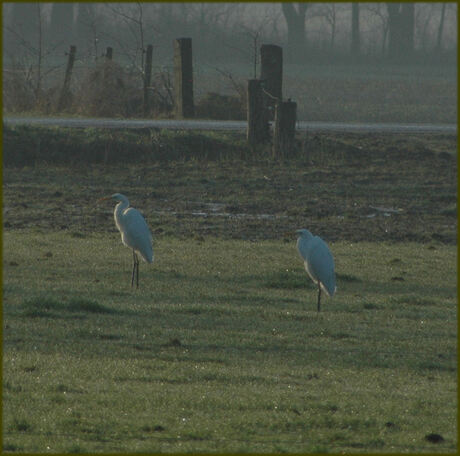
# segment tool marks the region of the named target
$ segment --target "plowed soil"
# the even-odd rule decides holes
[[[69,230],[74,236],[86,236],[93,232],[106,232],[116,230],[111,215],[114,205],[109,202],[97,204],[98,198],[119,192],[128,196],[132,205],[142,211],[156,236],[169,235],[204,239],[208,236],[249,239],[292,239],[291,234],[295,229],[305,227],[329,241],[343,240],[439,242],[453,244],[457,239],[457,137],[445,135],[316,134],[301,138],[302,157],[278,162],[266,159],[201,161],[154,162],[119,165],[90,165],[83,163],[57,167],[50,163],[19,168],[5,166],[3,178],[3,225],[5,230],[27,229],[54,230]]]

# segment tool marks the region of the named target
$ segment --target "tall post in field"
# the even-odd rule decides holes
[[[107,47],[106,50],[104,63],[104,67],[103,72],[105,85],[106,84],[108,83],[108,78],[109,78],[112,66],[112,63],[113,51],[112,47]]]
[[[175,109],[175,114],[176,118],[189,118],[194,117],[193,81],[192,56],[192,42],[191,38],[179,38],[174,40],[174,87]]]
[[[152,63],[152,59],[153,47],[150,43],[147,47],[145,64],[144,75],[143,99],[143,113],[144,117],[147,116],[150,111],[150,100],[149,91],[151,83]]]
[[[110,61],[112,60],[113,52],[113,48],[111,47],[107,47],[106,49],[106,53],[105,56],[106,60],[110,60]]]
[[[248,81],[247,112],[248,127],[247,132],[247,141],[250,146],[254,146],[268,142],[270,138],[270,134],[268,118],[263,99],[262,82],[258,79],[252,79]]]
[[[269,118],[273,121],[274,115],[274,108],[277,100],[282,100],[282,72],[283,60],[282,49],[280,46],[268,44],[263,44],[260,49],[261,61],[261,73],[260,78],[263,82],[263,86],[266,93],[264,95],[264,101],[270,114]]]
[[[273,143],[273,157],[276,158],[287,157],[293,154],[295,150],[295,138],[296,116],[296,112],[297,104],[289,100],[285,102],[277,101],[275,108],[275,123]]]
[[[70,48],[64,81],[61,91],[58,104],[58,111],[62,110],[70,104],[70,87],[71,77],[73,69],[75,58],[76,50],[76,46],[72,45],[71,44]]]

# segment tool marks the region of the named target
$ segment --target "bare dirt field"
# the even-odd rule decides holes
[[[187,159],[169,160],[150,158],[137,158],[135,146],[130,153],[132,158],[122,163],[89,163],[75,155],[71,164],[58,165],[41,160],[30,166],[4,166],[3,195],[4,229],[9,230],[31,228],[50,230],[70,230],[76,234],[92,231],[114,230],[111,205],[95,205],[99,197],[117,192],[126,194],[133,205],[142,211],[156,234],[177,235],[181,237],[201,237],[210,236],[247,239],[278,239],[300,227],[307,227],[331,241],[342,240],[403,241],[457,243],[457,178],[456,137],[436,134],[414,135],[387,135],[347,133],[320,134],[299,137],[301,152],[296,158],[279,162],[262,157],[230,158],[215,160],[194,159],[192,153]]]

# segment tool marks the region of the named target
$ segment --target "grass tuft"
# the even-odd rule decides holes
[[[27,420],[23,418],[18,418],[16,416],[10,426],[10,431],[12,431],[27,432],[32,430],[32,426]]]
[[[10,443],[6,443],[3,445],[3,449],[4,451],[13,452],[18,452],[22,450],[22,447],[19,446],[15,444]]]
[[[64,306],[62,302],[58,301],[53,298],[45,297],[37,297],[35,298],[27,299],[23,305],[24,309],[22,313],[23,317],[35,318],[39,318],[43,317],[48,318],[56,318],[59,316],[58,313],[52,311],[60,311],[64,310]]]
[[[337,282],[338,281],[352,283],[362,282],[362,281],[359,277],[352,275],[348,274],[336,273]]]
[[[53,298],[49,297],[37,297],[35,298],[27,299],[24,303],[24,307],[31,309],[46,311],[53,310],[62,310],[64,306],[63,302],[58,301]]]
[[[433,306],[437,305],[436,300],[427,298],[421,296],[413,295],[405,295],[403,296],[391,297],[391,302],[398,304],[403,304],[411,306]]]
[[[85,238],[88,236],[84,233],[83,233],[76,231],[74,231],[70,233],[71,237],[76,238],[83,239],[81,238]]]
[[[274,272],[268,275],[264,282],[264,286],[268,288],[287,289],[314,288],[313,283],[307,276],[305,273],[300,272],[296,270],[287,270],[281,271]]]
[[[381,308],[382,307],[374,303],[370,302],[366,302],[364,303],[363,304],[363,308],[366,310],[376,310]]]
[[[107,314],[116,313],[113,309],[90,300],[79,298],[73,298],[67,303],[62,302],[50,297],[36,297],[25,300],[23,304],[24,309],[22,313],[23,316],[33,318],[38,317],[53,318],[64,317],[66,313],[86,313]]]
[[[104,314],[110,314],[116,312],[110,308],[100,304],[94,301],[83,299],[71,299],[65,309],[71,312],[84,312]]]
[[[70,454],[77,454],[88,453],[88,451],[83,447],[77,444],[76,445],[72,445],[69,447],[68,448],[66,452]]]

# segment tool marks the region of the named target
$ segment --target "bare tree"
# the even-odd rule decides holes
[[[360,31],[359,22],[360,14],[359,3],[353,2],[352,5],[351,33],[351,54],[354,59],[358,58],[360,53]]]
[[[437,5],[433,3],[428,3],[417,9],[415,18],[416,28],[415,27],[417,41],[420,48],[423,52],[431,52],[432,48],[432,38],[431,25],[433,17],[435,14],[435,8]]]
[[[305,2],[299,3],[282,2],[281,4],[282,10],[288,29],[288,38],[287,42],[289,51],[288,54],[290,54],[292,58],[298,58],[301,54],[305,52],[306,46],[306,38],[305,21],[307,10],[310,4]]]
[[[442,44],[442,37],[444,26],[445,14],[446,8],[446,4],[444,1],[441,6],[440,21],[437,34],[436,47],[435,46],[436,53],[440,53],[442,49],[441,42]]]
[[[388,13],[389,25],[389,35],[388,56],[391,60],[398,61],[411,59],[413,55],[414,47],[415,13],[415,3],[386,3]]]
[[[325,3],[320,5],[315,15],[315,16],[323,18],[329,26],[330,28],[329,50],[332,51],[334,50],[336,33],[337,25],[337,8],[335,3]]]
[[[267,28],[269,25],[269,37],[270,41],[275,42],[281,42],[281,33],[279,29],[279,20],[281,15],[281,11],[277,10],[278,11],[273,11],[270,16],[267,24]]]
[[[79,49],[84,49],[86,44],[88,54],[93,57],[96,62],[97,62],[99,55],[99,44],[101,33],[100,19],[96,15],[94,5],[91,3],[77,3],[77,18],[76,25]],[[83,55],[83,52],[79,53]]]
[[[130,4],[105,4],[104,6],[117,18],[126,26],[130,34],[132,41],[127,43],[116,35],[111,37],[118,45],[124,55],[130,62],[135,72],[143,76],[144,66],[144,55],[146,51],[145,46],[145,31],[144,4],[140,2]]]
[[[370,3],[372,4],[367,4],[363,6],[368,11],[372,14],[371,15],[379,21],[381,25],[381,32],[382,36],[381,45],[381,54],[383,57],[386,53],[389,26],[388,21],[388,14],[382,3]]]
[[[43,23],[42,12],[42,5],[38,1],[36,5],[37,9],[38,27],[37,33],[38,31],[37,56],[37,77],[36,79],[35,94],[37,100],[40,97],[42,81],[42,70],[43,48],[43,32],[42,28]]]
[[[36,24],[37,22],[36,9],[32,3],[12,3],[11,8],[10,21],[4,25],[10,28],[10,31],[14,30],[14,35],[8,34],[5,41],[6,47],[13,52],[17,51],[18,37],[19,35],[21,37],[21,41],[31,43],[36,42]]]
[[[62,64],[52,65],[46,65],[51,55],[55,53],[57,45],[47,46],[45,40],[46,30],[45,23],[44,4],[40,3],[19,5],[19,9],[11,15],[11,22],[4,24],[4,32],[9,37],[4,47],[4,55],[6,64],[4,68],[4,105],[14,109],[16,105],[21,106],[25,109],[35,108],[41,103],[43,98],[45,77],[49,75],[62,66]],[[26,14],[22,22],[15,22],[21,18],[15,14],[22,11]],[[27,33],[23,28],[27,24]],[[27,9],[21,8],[27,5]]]
[[[51,16],[48,33],[51,40],[55,42],[58,48],[67,48],[70,44],[74,44],[75,35],[74,24],[74,3],[57,2],[52,4]]]
[[[243,26],[243,28],[246,32],[250,39],[251,43],[250,49],[252,59],[253,69],[253,78],[256,79],[257,77],[257,66],[259,62],[259,54],[260,40],[263,26],[261,26],[255,30]]]

